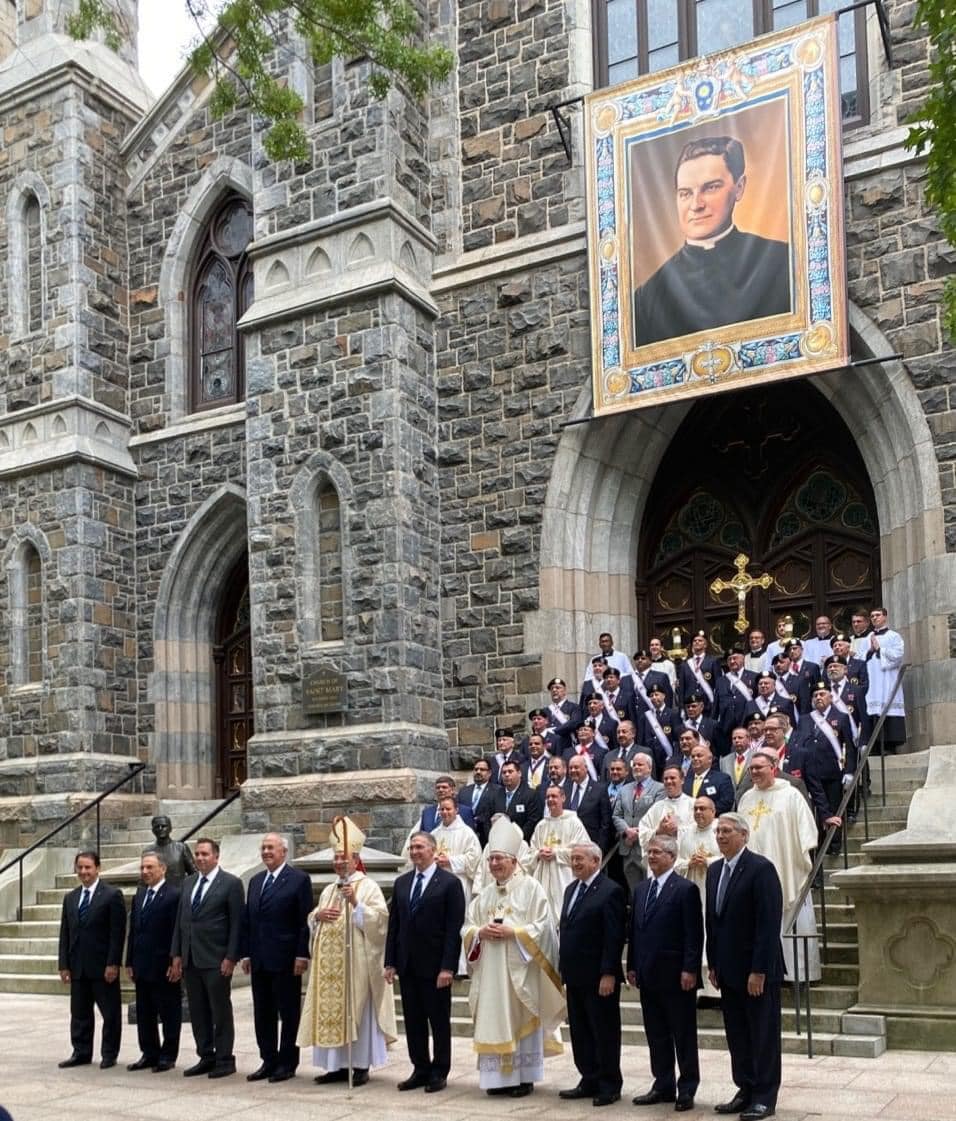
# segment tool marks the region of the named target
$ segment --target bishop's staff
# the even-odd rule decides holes
[[[348,1091],[350,1097],[353,1089],[352,1050],[353,1018],[352,963],[352,908],[351,893],[347,893],[343,890],[350,886],[348,867],[350,862],[349,833],[345,816],[340,814],[333,819],[333,842],[339,829],[342,842],[346,871],[344,880],[340,881],[339,888],[345,905],[345,957],[344,968],[346,1001],[345,1014],[345,1023],[347,1039]]]

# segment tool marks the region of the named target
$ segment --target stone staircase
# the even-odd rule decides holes
[[[57,875],[53,887],[37,891],[35,903],[24,906],[23,921],[0,922],[0,992],[67,995],[70,990],[60,982],[57,967],[59,926],[64,895],[78,884],[74,875]],[[149,816],[130,818],[126,830],[112,829],[110,841],[101,845],[101,871],[107,874],[138,860],[143,848],[154,841]],[[155,812],[167,814],[171,819],[173,836],[178,838],[219,804],[218,800],[208,801],[162,801]],[[224,836],[241,832],[240,804],[238,800],[207,824],[202,833],[218,840]],[[129,901],[135,891],[135,878],[118,884]],[[124,988],[133,989],[124,977]]]
[[[882,1017],[847,1014],[858,998],[858,957],[857,932],[852,902],[846,894],[830,882],[831,873],[843,868],[842,856],[828,859],[824,882],[828,944],[823,956],[822,979],[811,987],[813,1054],[874,1058],[886,1050],[886,1032]],[[873,792],[869,804],[869,827],[870,840],[905,828],[907,810],[914,790],[920,787],[926,772],[926,754],[911,763],[906,756],[888,758],[886,806],[882,804],[878,759],[871,764]],[[800,1013],[801,1031],[798,1035],[792,985],[784,985],[782,1015],[784,1052],[806,1054],[808,1045],[805,1001]],[[646,1045],[638,994],[626,986],[622,991],[623,1043]],[[701,1008],[698,1013],[699,1047],[725,1051],[726,1043],[719,1009]],[[471,1036],[471,1021],[467,1001],[468,981],[456,981],[453,988],[452,1029],[455,1035]],[[863,817],[849,830],[848,863],[853,866],[866,860],[861,848],[865,841]],[[821,905],[816,903],[818,931],[822,924]],[[565,1042],[569,1039],[566,1026],[563,1031]],[[401,1007],[396,1007],[401,1025]]]

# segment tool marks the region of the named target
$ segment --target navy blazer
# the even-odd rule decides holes
[[[465,915],[465,898],[457,876],[437,866],[423,893],[415,914],[411,914],[410,901],[416,870],[406,872],[395,880],[389,910],[389,919],[384,962],[385,967],[395,968],[400,977],[407,976],[434,980],[441,971],[457,972],[461,945],[461,932]]]
[[[192,893],[201,877],[198,872],[187,877],[182,887],[179,907],[173,938],[172,957],[183,957],[183,968],[218,969],[224,959],[235,962],[240,959],[244,894],[242,880],[220,868],[213,881],[208,885],[198,910],[193,914],[191,903]]]
[[[79,905],[83,888],[79,886],[65,896],[62,907],[59,939],[58,970],[69,970],[74,978],[102,979],[107,966],[121,966],[126,928],[126,911],[121,891],[100,879],[92,896],[85,920],[81,925],[79,917]]]
[[[588,834],[590,840],[601,847],[602,851],[606,853],[611,845],[611,804],[606,784],[589,779],[587,788],[584,795],[575,811]],[[571,809],[571,801],[574,785],[568,777],[562,784],[565,791],[565,809]]]
[[[143,905],[148,889],[142,883],[138,888],[131,906],[125,965],[133,969],[135,981],[155,982],[164,981],[171,961],[171,946],[180,897],[180,886],[164,880],[144,914]]]
[[[266,896],[262,900],[262,887],[268,874],[266,870],[259,871],[250,881],[243,913],[241,956],[250,959],[253,970],[283,973],[292,972],[296,958],[310,957],[307,919],[314,903],[310,876],[286,863]]]
[[[580,884],[576,878],[567,887],[563,901],[559,927],[559,972],[566,985],[593,986],[595,996],[601,975],[613,975],[618,982],[624,979],[621,964],[625,939],[625,899],[622,887],[599,872],[569,915],[568,907]]]
[[[735,791],[732,778],[717,768],[711,767],[704,775],[703,780],[698,791],[698,796],[707,796],[714,801],[717,815],[731,811],[734,806]],[[695,775],[692,769],[687,772],[684,779],[683,788],[684,793],[692,795]]]
[[[716,684],[723,672],[722,666],[717,658],[711,654],[704,654],[701,664],[701,674],[714,696],[714,703],[708,700],[693,671],[694,655],[688,654],[688,658],[680,663],[677,670],[677,688],[678,698],[682,706],[686,703],[688,696],[700,692],[704,700],[704,713],[711,716],[716,706]]]
[[[721,914],[716,914],[716,894],[725,861],[717,860],[708,868],[706,879],[706,928],[708,965],[716,974],[719,985],[744,991],[750,972],[765,974],[766,981],[779,982],[783,979],[784,967],[781,944],[782,906],[782,891],[778,874],[770,861],[745,847],[728,885]]]
[[[442,823],[438,813],[437,803],[424,806],[419,825],[419,830],[423,832],[430,832]],[[470,804],[470,797],[467,803],[460,801],[456,794],[456,800],[458,804],[458,815],[464,823],[474,830],[476,829],[475,817]]]
[[[647,897],[653,880],[649,878],[638,884],[633,897],[627,964],[628,973],[635,973],[639,989],[680,989],[681,972],[695,973],[698,988],[702,986],[701,969],[704,933],[701,899],[697,885],[673,871],[665,882],[650,913],[646,914]]]

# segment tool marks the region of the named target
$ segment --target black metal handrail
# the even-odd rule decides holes
[[[792,941],[794,969],[795,1031],[800,1034],[802,999],[805,994],[808,1047],[808,1057],[813,1057],[811,990],[809,979],[809,940],[820,938],[822,957],[827,951],[827,928],[825,886],[822,875],[822,868],[837,829],[842,828],[841,844],[844,868],[848,867],[848,831],[846,817],[848,807],[862,782],[865,836],[869,841],[869,827],[865,779],[870,752],[879,738],[881,745],[881,793],[884,807],[886,802],[885,760],[886,756],[883,729],[888,712],[902,684],[908,665],[903,663],[899,669],[892,689],[882,708],[876,724],[858,759],[852,781],[844,789],[842,800],[835,816],[840,817],[842,826],[830,825],[819,844],[812,866],[785,919],[782,936]],[[797,918],[814,886],[818,887],[821,912],[821,935],[795,932]],[[802,942],[806,981],[801,982],[798,941]]]
[[[229,795],[216,807],[191,828],[188,832],[183,835],[179,840],[185,842],[201,830],[207,823],[213,819],[235,801],[241,794],[241,789],[237,789]]]
[[[13,867],[19,865],[17,921],[21,921],[23,910],[23,863],[26,857],[42,846],[68,826],[91,810],[96,809],[96,852],[100,850],[101,824],[100,804],[111,794],[130,781],[147,768],[145,762],[128,763],[129,772],[101,793],[91,802],[77,811],[18,855],[0,867],[0,876]]]

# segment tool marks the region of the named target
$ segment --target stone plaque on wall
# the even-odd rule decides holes
[[[303,680],[302,706],[304,715],[317,715],[345,711],[347,707],[347,692],[345,675],[326,667],[314,667],[305,669]]]

